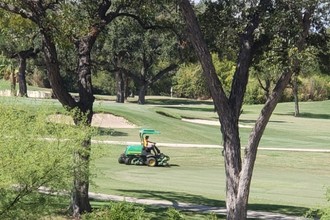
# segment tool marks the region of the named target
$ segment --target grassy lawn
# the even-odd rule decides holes
[[[168,168],[159,167],[151,168],[144,166],[127,166],[117,162],[118,156],[124,151],[125,145],[95,145],[93,147],[93,171],[96,175],[90,191],[143,198],[166,199],[174,203],[178,201],[217,206],[225,206],[225,186],[224,163],[220,148],[176,148],[165,146],[160,149],[171,158],[170,162],[172,166]],[[325,191],[329,187],[330,171],[329,153],[314,153],[259,150],[253,177],[249,202],[251,210],[263,210],[297,215],[301,215],[309,209],[326,205]],[[152,140],[159,143],[180,143],[221,145],[220,126],[198,124],[182,121],[182,118],[217,120],[214,112],[212,103],[208,101],[196,101],[180,99],[163,99],[152,97],[147,97],[148,105],[137,105],[133,99],[128,103],[122,104],[114,103],[111,98],[96,101],[94,106],[95,112],[107,112],[124,117],[139,127],[131,129],[118,128],[114,129],[99,129],[99,134],[92,139],[119,141],[139,141],[138,132],[140,128],[153,128],[161,131],[161,134],[152,136]],[[260,147],[267,148],[283,148],[330,149],[329,141],[330,119],[330,101],[300,103],[301,117],[293,117],[294,103],[280,103],[272,116],[261,141]],[[239,124],[244,125],[240,130],[242,146],[247,143],[248,136],[262,106],[258,105],[245,105]],[[55,100],[44,100],[0,97],[2,104],[17,102],[33,108],[46,104],[61,111],[63,107]]]
[[[202,104],[191,103],[178,105],[138,105],[130,103],[124,104],[119,104],[111,102],[101,102],[95,103],[95,111],[110,112],[116,115],[123,116],[131,122],[139,126],[139,128],[133,129],[116,129],[108,132],[109,136],[103,136],[99,138],[123,141],[138,141],[138,130],[141,128],[153,128],[161,131],[162,135],[155,137],[159,143],[180,143],[221,145],[221,139],[219,126],[197,124],[183,121],[180,119],[185,118],[204,119],[217,121],[217,116],[213,109],[213,104],[202,102]],[[302,117],[293,117],[293,111],[294,107],[293,103],[280,103],[272,116],[261,141],[260,147],[293,148],[305,148],[330,149],[329,143],[330,139],[329,133],[330,127],[329,118],[330,120],[330,101],[322,102],[310,102],[300,103],[301,113]],[[243,147],[246,143],[252,127],[260,112],[262,105],[247,105],[243,107],[243,114],[241,115],[240,124],[244,126],[240,128],[241,139]]]
[[[209,205],[224,206],[225,194],[225,179],[223,161],[220,149],[178,148],[162,147],[162,151],[171,156],[171,168],[150,168],[142,166],[129,166],[118,164],[117,159],[119,155],[124,150],[125,146],[108,145],[101,147],[106,156],[96,160],[96,167],[99,174],[95,181],[98,187],[92,188],[93,191],[145,198],[151,198],[166,199],[173,202],[180,201]],[[265,210],[290,214],[301,215],[309,208],[322,206],[326,204],[325,191],[329,185],[330,173],[330,162],[328,153],[318,153],[267,151],[259,150],[251,187],[250,200],[250,209],[257,210]],[[138,141],[138,131],[141,127],[159,129],[163,134],[151,137],[158,143],[181,143],[222,145],[218,126],[196,124],[182,121],[181,118],[194,118],[215,120],[216,116],[210,103],[188,103],[179,105],[168,103],[160,105],[157,99],[153,105],[120,104],[105,102],[96,103],[96,111],[110,112],[122,116],[140,127],[135,129],[113,129],[96,138],[123,141]],[[272,117],[261,142],[261,147],[326,149],[330,149],[329,140],[330,120],[330,101],[318,102],[300,103],[302,117],[293,117],[293,103],[280,103]],[[241,124],[252,126],[258,116],[261,106],[244,106],[244,111],[241,118]],[[251,128],[241,128],[242,146],[246,143]]]
[[[165,199],[174,203],[180,201],[215,206],[225,206],[225,178],[223,160],[219,149],[183,148],[178,149],[162,147],[162,151],[171,156],[170,162],[172,166],[168,168],[161,167],[151,168],[144,166],[129,166],[117,163],[117,157],[123,150],[124,146],[103,146],[102,151],[107,155],[95,161],[95,167],[98,175],[95,179],[96,187],[92,187],[92,191],[127,196],[134,196],[140,198],[146,198]],[[324,194],[330,178],[330,168],[329,155],[321,153],[308,153],[260,151],[258,156],[251,188],[250,199],[250,208],[254,210],[266,210],[276,212],[300,215],[310,208],[324,205],[326,201]]]

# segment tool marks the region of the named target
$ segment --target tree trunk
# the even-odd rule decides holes
[[[139,88],[138,104],[145,104],[145,98],[147,90],[148,85],[146,84],[141,84]]]
[[[91,78],[91,55],[90,57],[92,46],[95,42],[95,38],[91,36],[87,36],[89,37],[81,38],[76,44],[78,52],[78,68],[77,73],[79,77],[78,85],[79,91],[79,95],[80,99],[78,105],[80,112],[81,113],[86,116],[86,120],[82,119],[79,114],[74,118],[75,124],[80,124],[82,123],[86,126],[90,126],[92,121],[93,113],[93,105],[95,98],[93,95],[92,83]],[[91,212],[92,209],[90,204],[88,195],[89,191],[89,162],[91,146],[91,141],[90,137],[84,141],[81,145],[81,149],[78,149],[74,154],[74,158],[76,166],[74,173],[74,186],[72,194],[72,199],[73,217],[79,218],[82,213],[87,212]]]
[[[124,103],[125,99],[125,86],[123,74],[119,69],[116,73],[116,82],[117,86],[116,87],[117,93],[116,102],[119,103]]]
[[[298,90],[298,77],[297,75],[293,75],[293,94],[294,98],[295,108],[294,116],[297,117],[298,117],[300,113],[299,110],[299,105]]]
[[[23,97],[27,97],[27,93],[26,76],[26,58],[24,57],[19,56],[19,70],[18,74],[19,92],[19,96]]]
[[[245,29],[241,37],[241,47],[232,84],[232,89],[229,98],[226,96],[215,70],[210,53],[202,35],[197,19],[191,6],[188,0],[181,0],[179,4],[182,13],[188,30],[190,39],[203,69],[203,73],[206,77],[207,81],[221,125],[221,131],[223,138],[226,179],[226,196],[227,218],[231,220],[239,220],[246,219],[247,215],[247,206],[254,162],[256,157],[256,149],[250,151],[244,162],[244,167],[242,167],[241,151],[241,147],[239,135],[238,122],[248,79],[248,70],[252,61],[253,49],[254,30],[259,26],[259,17],[261,10],[267,8],[264,6],[270,4],[270,1],[262,1],[261,6],[252,17],[250,22]],[[258,146],[258,142],[252,142]],[[258,136],[262,135],[262,131]]]
[[[74,187],[72,193],[72,205],[71,203],[73,214],[73,218],[80,219],[81,214],[85,212],[91,212],[92,209],[90,204],[88,195],[89,191],[89,164],[90,154],[91,140],[89,139],[83,142],[80,150],[74,151],[74,162],[75,166],[74,170],[73,183]]]
[[[19,90],[19,94],[21,97],[26,96],[27,98],[27,92],[26,75],[27,59],[33,57],[35,57],[39,51],[40,50],[34,51],[34,49],[33,48],[29,48],[28,50],[21,51],[16,54],[15,54],[11,57],[17,57],[19,61],[19,70],[18,74]]]

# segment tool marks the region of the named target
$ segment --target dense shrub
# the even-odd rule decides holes
[[[185,64],[187,65],[182,65],[174,78],[174,92],[177,97],[187,98],[202,99],[206,99],[210,98],[210,94],[205,77],[204,77],[201,66],[198,64]],[[231,83],[235,68],[235,64],[233,62],[226,60],[220,60],[214,53],[212,55],[213,62],[218,76],[221,82],[226,93],[228,94],[230,89]]]
[[[266,98],[264,92],[259,85],[258,81],[253,79],[251,80],[250,80],[246,90],[245,98],[244,99],[244,103],[249,104],[260,104],[265,102]]]
[[[177,74],[174,79],[175,80],[175,84],[173,88],[175,96],[183,98],[191,98],[195,99],[200,98],[209,98],[210,96],[206,82],[206,81],[202,74],[202,70],[200,65],[194,64],[188,64],[181,66],[181,67],[177,73]]]
[[[302,101],[310,101],[308,100],[314,101],[327,100],[330,96],[330,78],[329,76],[325,76],[313,75],[312,77],[306,78],[301,79],[302,83],[302,84],[299,89],[299,94],[301,102]]]
[[[59,203],[58,199],[66,201],[65,205],[69,205],[69,196],[62,196],[58,198],[44,195],[39,193],[40,186],[51,191],[48,192],[70,192],[72,185],[72,178],[73,164],[72,153],[74,149],[80,147],[80,143],[89,133],[90,128],[81,126],[81,127],[51,122],[48,114],[54,114],[54,106],[44,107],[37,106],[30,109],[26,106],[19,106],[8,101],[0,104],[0,165],[1,169],[0,176],[0,219],[40,219],[40,216],[48,215]]]
[[[94,211],[91,213],[87,213],[83,215],[82,219],[85,220],[94,220],[98,219],[103,220],[146,220],[148,219],[145,214],[144,209],[141,207],[133,205],[135,204],[124,202],[111,202],[109,206],[106,206]]]

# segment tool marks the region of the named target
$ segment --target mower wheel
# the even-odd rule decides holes
[[[133,160],[129,157],[128,156],[125,160],[125,164],[127,165],[131,165],[131,160]]]
[[[118,162],[121,164],[124,164],[125,162],[125,157],[122,156],[122,155],[118,158]]]
[[[146,163],[148,166],[153,167],[157,166],[157,162],[156,158],[152,157],[148,157]]]

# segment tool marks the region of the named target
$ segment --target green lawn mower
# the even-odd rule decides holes
[[[131,145],[127,146],[124,153],[122,153],[118,159],[119,164],[134,165],[147,165],[151,167],[158,166],[169,166],[168,162],[170,158],[170,157],[160,152],[160,150],[154,144],[152,148],[148,148],[148,147],[143,145],[145,145],[145,135],[154,134],[160,134],[160,132],[156,130],[150,129],[141,129],[139,132],[141,143],[140,145]]]

